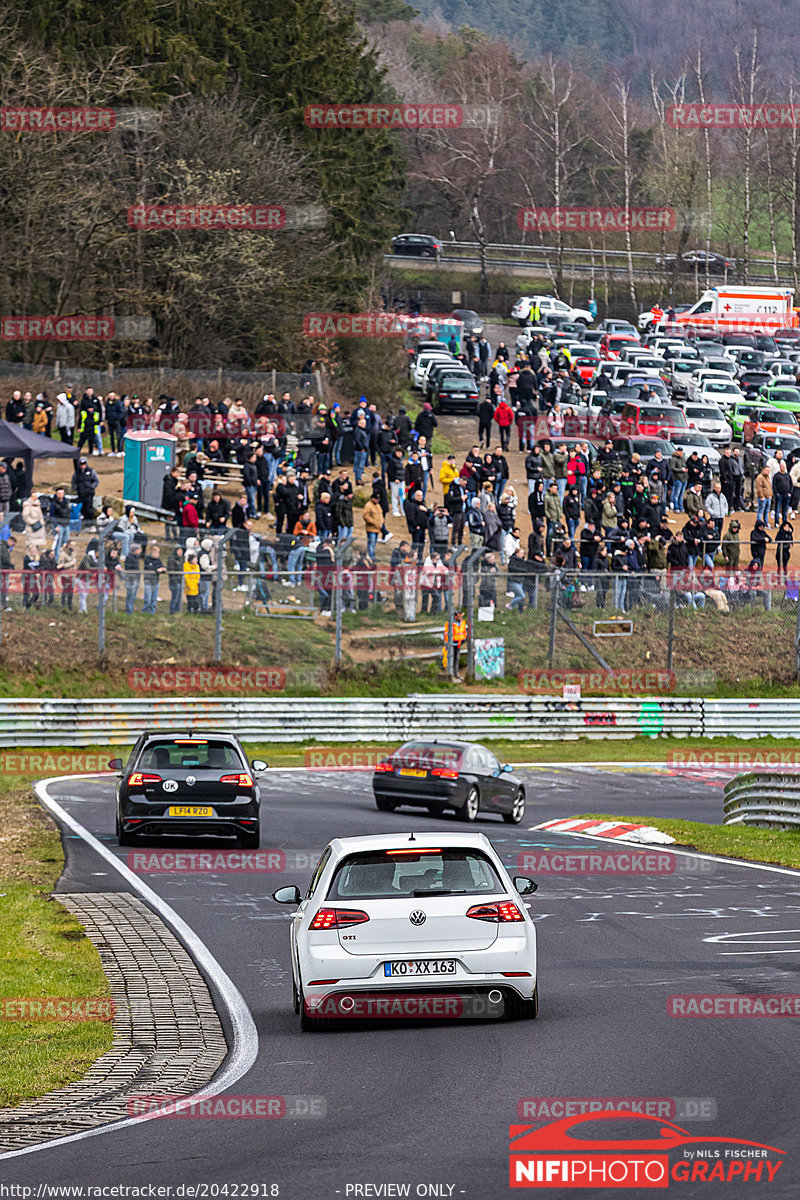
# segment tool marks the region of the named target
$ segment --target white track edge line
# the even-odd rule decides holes
[[[775,872],[800,879],[800,870],[738,859],[677,849],[668,844],[623,841],[586,833],[552,829],[543,829],[533,826],[528,831],[547,835],[552,834],[567,837],[578,837],[604,844],[609,848],[655,852],[667,852],[687,858],[718,862],[725,865],[746,867],[752,869]]]
[[[233,1031],[233,1045],[218,1077],[210,1084],[189,1096],[180,1098],[182,1102],[214,1096],[225,1091],[250,1070],[256,1060],[258,1052],[258,1035],[252,1015],[238,989],[201,939],[173,908],[135,874],[49,794],[48,785],[87,777],[80,775],[49,778],[38,782],[33,786],[36,796],[58,821],[72,830],[122,876],[174,931],[191,956],[213,981],[228,1011]],[[160,1112],[154,1112],[124,1119],[102,1126],[0,1154],[1,1161],[87,1139],[157,1118]]]

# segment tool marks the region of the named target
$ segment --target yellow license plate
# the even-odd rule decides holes
[[[212,807],[184,806],[173,806],[168,809],[168,815],[174,817],[210,817],[214,815]]]
[[[406,768],[401,768],[399,774],[403,776],[409,776],[417,778],[423,778],[427,776],[427,771],[418,769]]]

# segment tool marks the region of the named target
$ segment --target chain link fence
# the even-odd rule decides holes
[[[260,693],[337,691],[349,672],[384,676],[400,668],[407,682],[443,682],[456,675],[534,694],[558,692],[572,678],[588,692],[658,691],[704,694],[745,686],[753,680],[787,684],[800,676],[800,584],[795,573],[705,571],[630,573],[569,571],[531,573],[496,564],[491,555],[463,549],[455,570],[432,571],[415,560],[378,566],[347,543],[330,553],[297,548],[284,552],[260,539],[254,560],[227,534],[185,570],[182,542],[161,541],[161,568],[127,571],[113,555],[94,569],[0,571],[0,670],[69,671],[79,668],[110,674],[129,690],[157,693],[184,685],[174,682],[174,672],[212,667],[267,672],[247,684]]]
[[[33,364],[5,360],[0,362],[0,378],[22,380],[17,385],[28,390],[50,384],[56,389],[71,383],[77,389],[91,386],[103,396],[112,389],[119,394],[134,394],[156,398],[162,394],[191,395],[213,394],[214,400],[228,394],[252,401],[268,393],[278,396],[288,391],[293,400],[306,396],[318,401],[325,399],[325,379],[322,372],[303,373],[272,371],[254,372],[230,370],[226,368],[195,371],[163,367],[130,368],[110,363],[105,371],[71,367],[61,362]]]

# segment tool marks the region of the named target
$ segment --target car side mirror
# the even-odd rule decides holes
[[[517,892],[521,895],[528,895],[538,891],[538,883],[529,877],[521,876],[515,876],[512,881]]]
[[[502,772],[507,773],[513,772],[513,765],[509,763],[505,763],[502,767]]]
[[[281,888],[274,892],[272,898],[277,902],[283,904],[299,904],[302,898],[299,888],[295,885],[289,885]]]
[[[116,758],[109,761],[108,768],[113,771],[121,772],[123,768],[123,760],[120,758]]]
[[[258,772],[268,770],[268,763],[264,760],[256,759],[252,761],[253,769]]]

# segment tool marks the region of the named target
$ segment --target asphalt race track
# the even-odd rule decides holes
[[[270,893],[285,882],[306,886],[317,854],[333,835],[459,828],[452,820],[411,813],[379,814],[372,803],[369,772],[271,771],[263,782],[262,847],[300,852],[309,867],[279,874],[148,875],[143,878],[195,931],[239,988],[256,1022],[260,1046],[255,1066],[231,1089],[236,1095],[314,1097],[317,1116],[265,1120],[157,1119],[0,1162],[0,1184],[52,1185],[181,1184],[276,1184],[288,1200],[404,1194],[385,1190],[348,1191],[348,1185],[411,1185],[408,1194],[491,1199],[508,1196],[508,1125],[534,1119],[521,1105],[525,1098],[570,1097],[696,1098],[705,1101],[704,1120],[680,1106],[672,1119],[694,1134],[749,1139],[781,1148],[787,1155],[773,1183],[669,1183],[684,1196],[800,1196],[800,1148],[797,1137],[798,1039],[795,1019],[678,1019],[667,1014],[667,997],[677,993],[785,994],[800,991],[800,875],[676,855],[675,872],[653,876],[537,874],[540,889],[531,899],[539,934],[541,1010],[537,1021],[344,1022],[333,1032],[301,1034],[291,1006],[288,945],[289,910],[272,902]],[[720,820],[723,778],[637,767],[614,769],[587,766],[524,768],[529,804],[523,824],[514,828],[491,816],[477,823],[515,867],[519,854],[595,850],[598,843],[563,834],[539,834],[531,825],[588,810]],[[50,785],[50,794],[115,853],[127,859],[113,838],[113,782],[75,779]],[[62,891],[127,890],[128,885],[81,839],[69,834]],[[619,1195],[619,1189],[591,1188],[592,1197]],[[615,856],[630,848],[611,844],[602,851]]]

